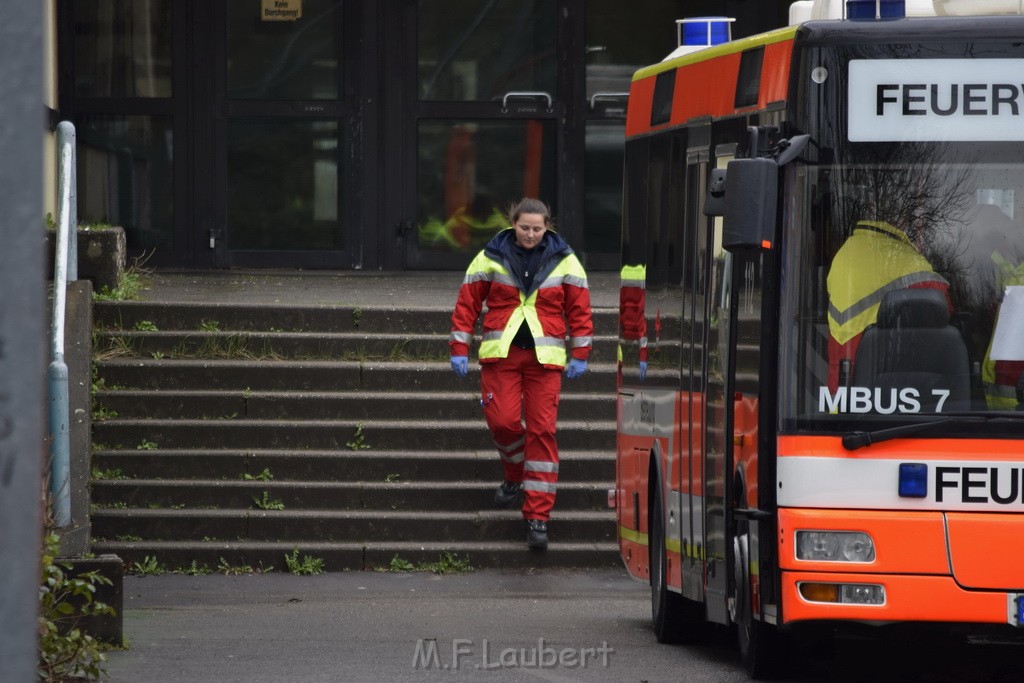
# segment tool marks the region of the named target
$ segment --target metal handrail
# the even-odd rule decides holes
[[[68,372],[64,359],[64,336],[67,282],[77,280],[77,212],[74,207],[76,196],[76,171],[75,130],[73,124],[65,121],[57,125],[57,166],[59,190],[56,225],[52,318],[50,343],[51,359],[48,370],[50,454],[50,486],[54,523],[58,527],[68,526],[71,522],[70,487],[70,424]]]

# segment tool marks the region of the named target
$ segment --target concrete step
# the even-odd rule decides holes
[[[102,356],[189,358],[262,359],[276,360],[294,358],[360,361],[368,359],[385,360],[447,360],[450,354],[447,330],[432,333],[350,332],[198,331],[162,331],[104,330],[96,333],[96,353]],[[594,336],[592,358],[611,360],[616,357],[617,337],[607,334]],[[479,348],[479,335],[472,348]]]
[[[477,415],[470,419],[453,419],[447,422],[432,420],[244,420],[240,419],[206,420],[112,419],[93,424],[93,442],[115,449],[206,449],[221,448],[244,449],[336,449],[340,451],[377,449],[478,450],[490,443],[489,433],[482,426]],[[615,443],[615,422],[607,420],[583,421],[563,420],[558,427],[559,442],[577,450],[613,450]]]
[[[482,481],[496,484],[502,473],[500,461],[493,449],[461,452],[421,450],[362,450],[358,451],[314,450],[134,450],[100,450],[93,453],[93,468],[108,478],[112,476],[133,479],[185,479],[200,476],[207,479],[242,480],[243,474],[254,478],[268,469],[274,481],[315,481],[414,482],[448,480]],[[585,451],[560,449],[561,478],[577,481],[610,481],[614,479],[614,451]]]
[[[389,511],[287,510],[271,511],[236,509],[224,510],[100,509],[93,514],[93,536],[101,539],[136,538],[153,541],[290,541],[298,544],[321,542],[415,541],[439,543],[478,543],[496,539],[511,539],[525,533],[524,523],[518,511]],[[606,510],[602,512],[558,511],[557,524],[562,538],[574,542],[615,542],[614,512]]]
[[[284,556],[298,550],[300,559],[306,555],[324,560],[325,571],[366,570],[388,570],[395,557],[414,563],[435,563],[446,554],[467,562],[474,568],[503,568],[516,569],[621,567],[617,544],[613,542],[578,542],[560,538],[557,521],[553,521],[549,530],[550,545],[545,552],[531,552],[525,546],[525,532],[508,538],[474,543],[454,543],[427,541],[307,542],[205,541],[100,541],[93,544],[96,554],[113,553],[122,558],[130,572],[134,563],[142,563],[150,557],[168,570],[188,570],[194,561],[199,569],[225,573],[236,573],[241,570],[287,571]]]
[[[379,511],[402,510],[467,512],[494,508],[494,492],[500,476],[487,481],[357,481],[353,482],[205,480],[102,480],[93,482],[93,504],[115,513],[128,509],[144,512],[148,510],[175,510],[182,507],[199,514],[216,509],[238,509],[259,510],[259,501],[268,500],[281,503],[286,511],[308,512],[312,510]],[[557,494],[557,509],[607,511],[607,490],[614,487],[614,480],[595,481],[577,478],[581,473],[574,470],[571,475],[561,477]]]
[[[412,392],[463,391],[479,388],[479,367],[471,362],[469,376],[461,380],[453,375],[447,360],[437,362],[337,361],[269,361],[117,358],[97,362],[98,373],[107,388],[121,389],[275,391],[389,391]],[[563,393],[590,393],[615,396],[616,363],[593,362],[584,377],[563,381]]]
[[[94,394],[94,404],[108,414],[112,411],[119,418],[140,417],[162,419],[332,419],[342,416],[351,420],[368,420],[387,415],[416,420],[431,419],[446,420],[452,418],[453,406],[460,406],[459,413],[463,413],[466,405],[479,409],[480,392],[475,388],[467,391],[402,393],[390,392],[327,392],[160,390],[143,390],[99,391]],[[580,394],[568,392],[560,399],[559,418],[571,420],[589,418],[615,420],[615,400],[613,395]]]
[[[245,331],[319,332],[420,333],[430,331],[442,334],[446,339],[451,327],[451,315],[459,283],[453,283],[451,298],[431,308],[354,306],[346,305],[242,304],[234,303],[152,302],[142,301],[96,302],[94,306],[94,326],[113,330],[131,330],[153,326],[160,330],[202,331],[215,326],[220,330]],[[595,331],[617,335],[617,309],[593,308]]]

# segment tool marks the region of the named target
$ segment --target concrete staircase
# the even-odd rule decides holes
[[[447,359],[448,310],[166,302],[97,302],[94,309],[97,354],[94,398],[92,512],[94,552],[119,554],[129,565],[152,558],[168,569],[222,566],[285,569],[284,555],[293,551],[323,559],[327,570],[387,568],[395,556],[411,562],[435,562],[446,552],[477,567],[540,566],[594,567],[618,565],[613,513],[606,506],[606,491],[614,485],[614,310],[594,310],[597,336],[590,372],[578,381],[564,381],[558,431],[563,463],[547,553],[529,553],[519,512],[494,510],[493,493],[502,473],[480,412],[477,370],[461,382],[451,373]]]

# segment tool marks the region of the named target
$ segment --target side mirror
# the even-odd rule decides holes
[[[773,158],[744,158],[731,160],[727,165],[726,192],[731,201],[725,204],[722,247],[728,250],[769,249],[772,245],[776,215],[779,166]]]

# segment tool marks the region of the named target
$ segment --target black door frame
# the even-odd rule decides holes
[[[78,123],[85,116],[145,116],[166,118],[171,121],[172,138],[171,149],[172,159],[186,159],[186,163],[172,163],[172,211],[171,244],[151,252],[140,249],[129,249],[129,259],[144,258],[147,266],[201,266],[193,260],[193,231],[189,230],[194,212],[183,190],[187,187],[190,149],[187,125],[190,114],[187,106],[191,87],[185,60],[175,58],[172,62],[172,95],[166,98],[126,97],[78,97],[75,86],[75,34],[73,0],[57,0],[57,65],[58,118]],[[172,30],[172,55],[188,54],[193,37],[188,29],[191,21],[192,4],[183,2],[171,2],[170,6]]]
[[[211,12],[209,42],[212,68],[203,70],[200,60],[193,58],[195,75],[212,79],[206,84],[214,116],[204,121],[196,120],[196,155],[212,154],[212,158],[202,166],[212,169],[213,183],[201,183],[195,174],[197,196],[195,206],[209,208],[197,214],[195,229],[200,250],[213,239],[214,266],[222,267],[357,269],[376,266],[376,258],[364,263],[364,254],[374,254],[373,249],[367,251],[365,223],[365,197],[376,191],[368,163],[375,164],[375,154],[365,153],[367,137],[366,123],[375,121],[375,98],[362,96],[364,89],[375,82],[374,56],[376,36],[373,11],[364,4],[338,0],[341,38],[341,98],[336,100],[266,101],[228,100],[227,95],[227,0],[204,4],[203,12]],[[293,121],[335,119],[339,122],[339,220],[345,235],[345,247],[340,250],[228,250],[227,200],[228,181],[227,156],[227,126],[230,118],[276,118]],[[202,105],[193,110],[203,112]]]
[[[417,156],[417,124],[422,119],[460,119],[501,121],[528,120],[554,121],[556,132],[556,218],[560,233],[582,253],[583,225],[582,173],[584,154],[584,117],[581,108],[584,90],[583,45],[585,30],[584,5],[572,0],[556,0],[556,88],[550,112],[542,101],[519,100],[503,114],[500,103],[478,102],[420,102],[417,95],[417,1],[413,0],[386,0],[382,12],[383,34],[396,37],[382,53],[384,79],[400,85],[384,90],[382,111],[384,130],[392,132],[383,142],[384,175],[388,180],[382,186],[380,213],[384,238],[382,266],[390,270],[416,269],[463,270],[472,256],[460,252],[416,256],[410,240],[415,240]]]

